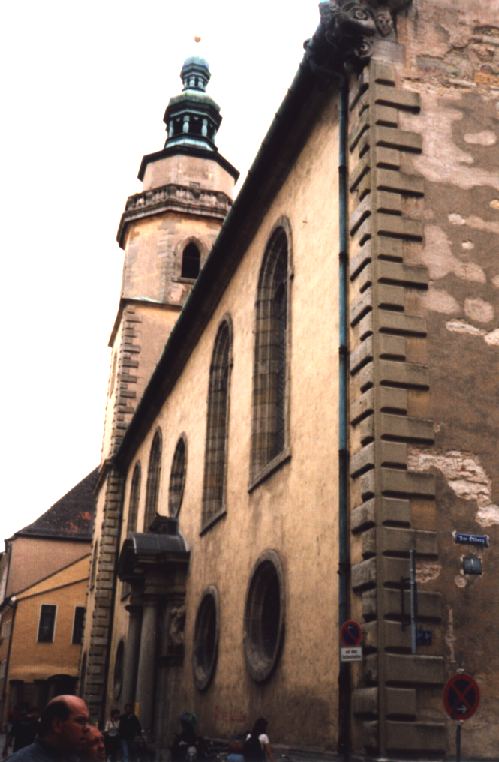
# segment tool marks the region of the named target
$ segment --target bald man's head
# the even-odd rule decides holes
[[[88,730],[89,717],[87,705],[81,698],[71,695],[60,695],[51,700],[42,712],[40,719],[40,729],[39,734],[46,744],[56,750],[67,753],[79,753],[84,746]]]

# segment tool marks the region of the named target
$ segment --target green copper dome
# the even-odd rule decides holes
[[[211,75],[206,60],[197,56],[191,56],[186,59],[180,73],[183,85],[182,93],[170,99],[164,118],[168,134],[165,147],[180,145],[215,150],[215,137],[221,122],[220,107],[215,102],[205,91]]]

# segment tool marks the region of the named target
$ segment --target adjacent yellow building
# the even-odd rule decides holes
[[[42,708],[53,695],[75,692],[79,671],[80,652],[83,630],[90,555],[88,551],[82,558],[55,572],[14,596],[10,600],[10,655],[8,667],[8,683],[6,703],[12,708],[24,702]]]
[[[93,471],[34,522],[6,540],[6,549],[1,562],[2,579],[0,583],[3,594],[0,606],[0,721],[5,724],[14,710],[22,704],[42,708],[51,697],[59,693],[75,693],[79,676],[81,645],[83,634],[90,559],[90,541],[94,517],[94,491],[98,472]]]

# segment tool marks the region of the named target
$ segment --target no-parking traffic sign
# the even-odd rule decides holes
[[[479,705],[480,697],[479,687],[474,678],[465,673],[457,673],[449,679],[444,688],[443,695],[443,701],[445,709],[451,719],[458,720],[465,720],[474,715]]]
[[[342,662],[362,661],[362,649],[361,645],[362,639],[362,630],[360,624],[353,620],[347,620],[342,624],[340,632],[340,656]]]

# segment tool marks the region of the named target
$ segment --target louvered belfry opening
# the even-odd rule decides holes
[[[195,243],[190,242],[185,248],[182,254],[181,275],[182,278],[195,279],[199,275],[200,269],[200,252]]]

